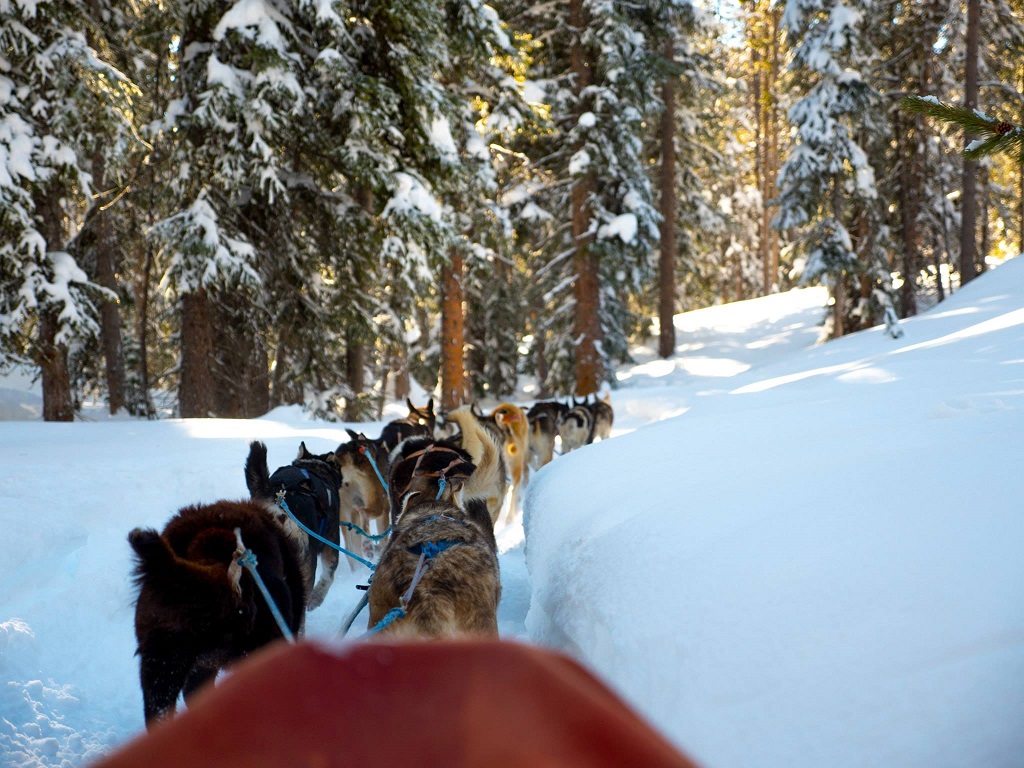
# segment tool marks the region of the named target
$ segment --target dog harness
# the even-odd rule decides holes
[[[411,454],[402,461],[417,460],[413,468],[409,482],[399,497],[404,496],[415,478],[438,478],[438,493],[437,498],[439,499],[447,485],[448,473],[460,464],[467,463],[467,459],[456,450],[448,447],[433,444],[422,450]],[[420,466],[429,453],[451,453],[454,457],[447,466],[439,470],[429,472],[421,471]],[[467,473],[460,472],[450,475],[455,478],[465,478],[471,476]]]
[[[303,468],[294,466],[285,466],[274,472],[270,479],[271,485],[284,491],[287,502],[294,515],[305,525],[322,536],[326,534],[332,517],[338,516],[339,500],[335,491],[323,479]]]

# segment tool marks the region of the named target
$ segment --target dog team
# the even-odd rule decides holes
[[[507,495],[510,520],[531,466],[536,470],[553,459],[557,437],[563,454],[611,434],[613,412],[607,394],[604,399],[538,402],[527,411],[505,402],[486,415],[472,405],[435,415],[432,398],[424,409],[408,402],[409,416],[387,423],[376,440],[348,429],[350,440],[327,454],[313,454],[301,443],[296,460],[270,474],[265,444],[253,441],[243,470],[251,499],[192,505],[177,511],[162,531],[137,528],[128,537],[135,554],[135,582],[138,589],[135,623],[146,726],[174,713],[179,694],[187,700],[225,666],[279,637],[303,634],[306,612],[321,606],[332,584],[342,549],[373,570],[366,595],[371,631],[397,638],[444,638],[462,635],[496,636],[501,588],[495,530]],[[371,520],[382,534],[368,534]]]

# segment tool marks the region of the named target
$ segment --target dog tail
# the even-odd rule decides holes
[[[476,468],[464,487],[464,497],[468,499],[486,497],[491,489],[505,483],[505,469],[502,454],[503,446],[498,445],[492,436],[481,424],[477,416],[465,405],[449,413],[448,418],[458,423],[462,433],[462,447],[471,457]]]
[[[135,581],[139,584],[156,582],[157,585],[192,586],[209,588],[215,585],[223,585],[227,579],[239,594],[238,579],[240,568],[232,568],[231,556],[223,563],[212,562],[201,563],[180,557],[175,553],[166,539],[153,529],[136,528],[129,533],[128,540],[136,555]],[[234,550],[233,536],[228,531],[214,530],[207,535],[206,546],[226,552]]]
[[[252,499],[266,500],[273,499],[275,494],[271,486],[269,470],[267,460],[267,448],[265,444],[259,441],[253,441],[250,445],[250,451],[245,464],[245,474],[246,484]]]

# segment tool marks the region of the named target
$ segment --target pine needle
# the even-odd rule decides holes
[[[1024,127],[1012,125],[987,116],[974,109],[946,104],[931,98],[909,96],[902,99],[901,106],[905,111],[917,114],[923,114],[961,127],[970,135],[980,137],[965,148],[963,155],[966,160],[974,161],[1000,151],[1013,152],[1019,157],[1024,157]]]

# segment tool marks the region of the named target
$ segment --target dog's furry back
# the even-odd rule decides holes
[[[368,592],[370,612],[369,626],[373,626],[398,604],[410,585],[420,556],[411,550],[427,542],[452,542],[456,543],[435,557],[414,591],[406,615],[383,630],[382,634],[394,637],[447,638],[463,635],[497,636],[497,609],[501,593],[500,574],[492,523],[484,502],[478,498],[461,509],[451,501],[427,501],[416,506],[409,506],[395,524],[395,531],[380,559]]]
[[[179,511],[161,532],[151,529],[134,529],[128,536],[136,557],[135,580],[139,590],[136,606],[135,625],[146,719],[147,724],[173,711],[180,691],[188,695],[226,664],[281,636],[279,629],[250,575],[232,562],[236,547],[234,529],[239,528],[246,547],[257,555],[257,569],[294,634],[302,629],[308,591],[299,546],[289,538],[264,505],[253,502],[220,501],[209,505],[190,506]]]

